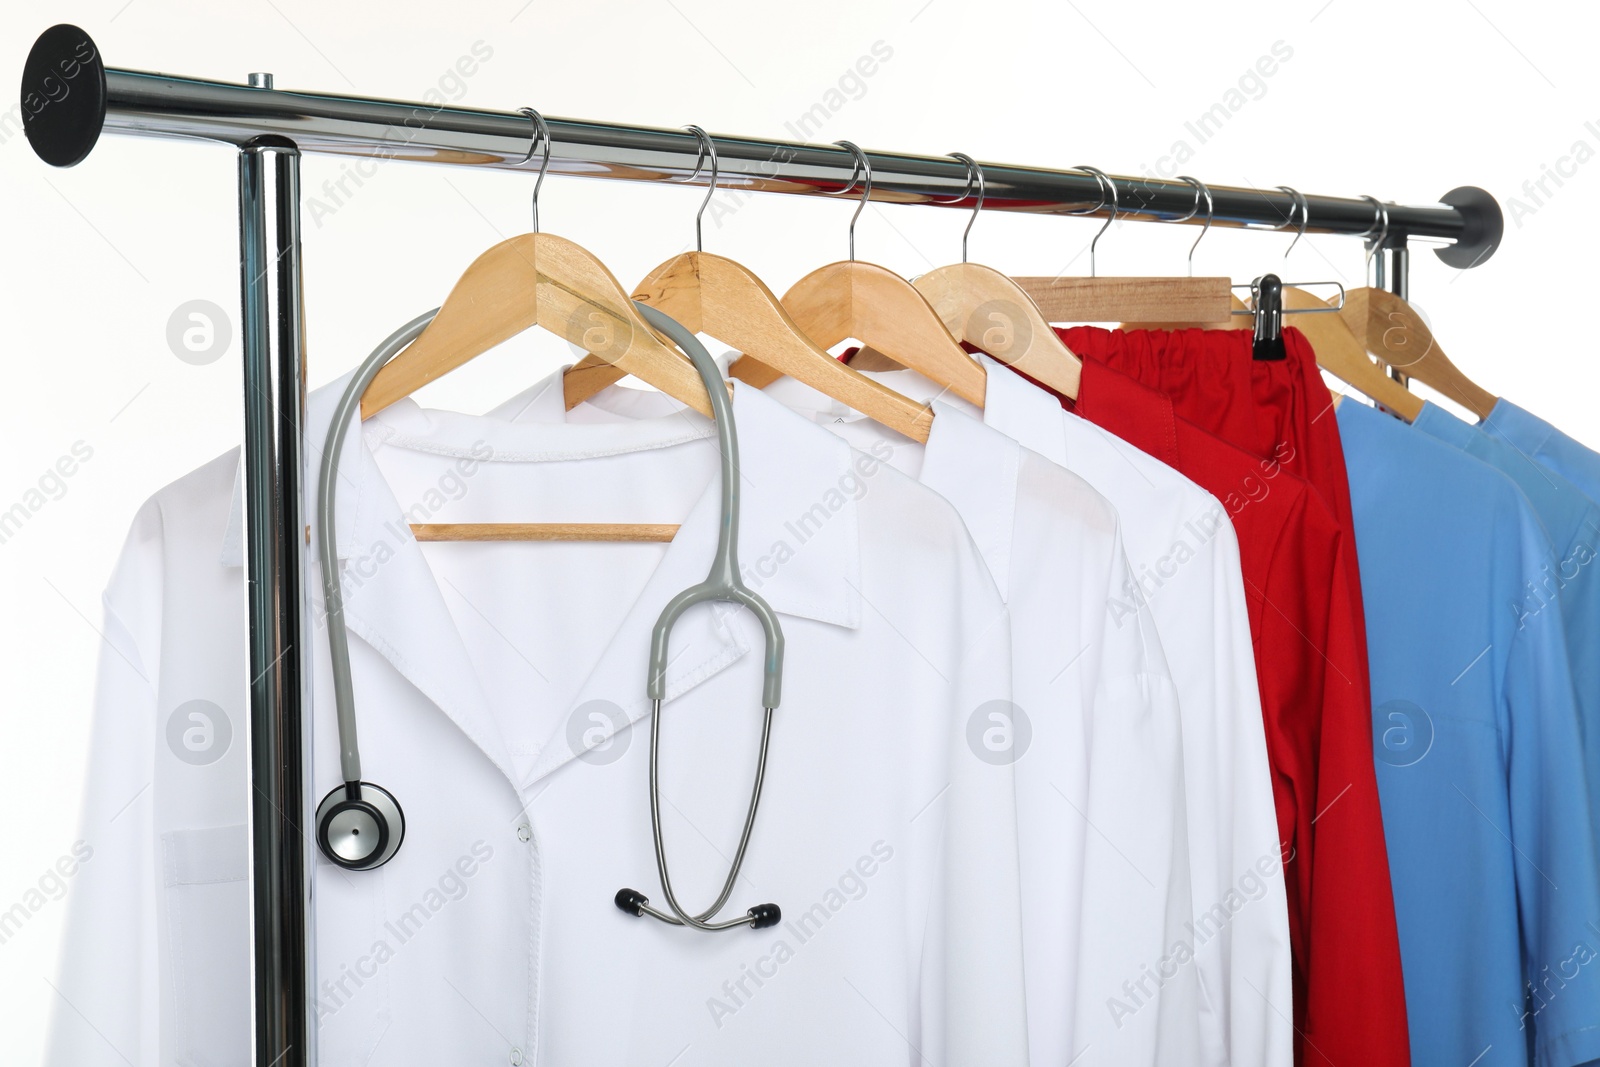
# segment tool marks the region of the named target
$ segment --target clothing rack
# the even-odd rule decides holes
[[[299,158],[312,153],[536,172],[534,124],[526,114],[274,89],[271,74],[253,73],[240,84],[107,67],[91,37],[76,26],[58,25],[40,35],[26,61],[21,91],[25,133],[38,156],[55,167],[83,162],[103,133],[217,141],[237,149],[245,412],[244,442],[246,561],[249,613],[249,740],[255,1061],[258,1067],[308,1067],[316,1058],[314,929],[310,893],[315,844],[301,826],[302,813],[315,809],[310,777],[310,734],[301,713],[310,703],[310,681],[303,641],[311,634],[304,584],[305,521],[301,432],[304,384]],[[1503,216],[1492,195],[1471,186],[1451,190],[1438,204],[1410,206],[1242,187],[1210,186],[1210,216],[1197,213],[1199,189],[1186,181],[1112,176],[1115,198],[1089,172],[984,163],[984,210],[1100,216],[1112,202],[1120,219],[1350,235],[1377,250],[1377,284],[1405,297],[1410,241],[1428,241],[1445,264],[1468,269],[1491,257],[1503,233]],[[546,117],[551,139],[549,172],[595,178],[700,184],[700,141],[689,131]],[[837,194],[856,183],[855,157],[844,147],[715,135],[720,187],[803,195]],[[953,158],[869,151],[873,201],[971,208],[967,164]]]

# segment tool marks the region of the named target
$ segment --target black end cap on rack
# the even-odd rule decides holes
[[[1442,203],[1456,207],[1463,217],[1465,225],[1462,235],[1453,245],[1434,249],[1436,255],[1446,264],[1459,269],[1468,269],[1481,264],[1494,254],[1503,236],[1504,220],[1502,210],[1493,196],[1480,187],[1463,186],[1452,190],[1440,198]]]
[[[106,71],[97,46],[85,31],[71,24],[59,24],[44,31],[32,47],[23,68],[20,102],[24,131],[38,157],[56,167],[70,167],[84,160],[96,143],[104,124],[107,105]]]

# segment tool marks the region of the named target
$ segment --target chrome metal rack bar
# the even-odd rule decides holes
[[[282,138],[306,154],[329,154],[516,170],[537,170],[530,156],[534,126],[523,114],[320,93],[296,92],[103,67],[90,41],[77,78],[55,78],[69,106],[76,97],[99,97],[98,108],[55,106],[47,90],[38,89],[35,113],[24,103],[30,137],[49,163],[72,165],[86,156],[102,132],[210,140],[240,146],[265,138]],[[635,181],[689,181],[698,159],[698,142],[690,131],[546,117],[553,138],[550,173]],[[831,145],[716,135],[720,187],[805,195],[835,192],[851,184],[854,162],[849,150]],[[1501,213],[1490,195],[1470,187],[1446,194],[1437,205],[1388,205],[1390,243],[1416,238],[1452,243],[1438,252],[1452,265],[1466,267],[1489,257],[1502,232]],[[1104,199],[1098,179],[1084,172],[984,162],[985,210],[1094,215]],[[947,157],[870,151],[874,200],[899,203],[943,203],[969,208],[966,164]],[[1216,226],[1284,228],[1300,221],[1293,196],[1279,189],[1211,186]],[[1168,222],[1194,212],[1196,189],[1180,179],[1116,177],[1120,218]],[[1374,204],[1365,198],[1307,195],[1307,232],[1352,235],[1376,233]],[[72,49],[57,41],[55,48],[71,58]]]
[[[303,830],[310,776],[310,730],[301,728],[310,686],[302,640],[306,633],[301,448],[304,348],[301,294],[299,158],[314,153],[535,172],[532,122],[521,113],[274,89],[269,75],[253,74],[245,85],[107,67],[91,37],[74,25],[57,25],[39,36],[25,63],[21,91],[24,130],[37,155],[55,167],[82,163],[103,133],[216,141],[239,151],[241,311],[244,363],[247,562],[250,724],[254,1043],[256,1067],[309,1067],[316,1059],[310,881],[315,848]],[[1379,231],[1371,198],[1306,195],[1244,187],[1210,186],[1213,224],[1378,238],[1379,283],[1404,294],[1408,240],[1426,240],[1445,263],[1465,269],[1490,258],[1503,234],[1503,216],[1493,197],[1479,188],[1457,187],[1432,205],[1387,205],[1387,226]],[[688,131],[547,117],[552,139],[550,172],[591,178],[705,183],[695,174],[700,144]],[[856,176],[852,153],[843,147],[715,135],[721,187],[804,195],[834,193],[851,186]],[[1083,171],[984,162],[985,210],[1084,215],[1105,214],[1099,178]],[[871,151],[872,200],[971,208],[966,164],[953,158]],[[1120,219],[1203,224],[1194,186],[1182,180],[1112,176]]]

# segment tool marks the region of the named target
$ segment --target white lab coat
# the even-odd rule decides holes
[[[1136,578],[1120,599],[1124,605],[1149,604],[1178,693],[1182,712],[1192,886],[1197,917],[1209,915],[1216,903],[1244,897],[1251,901],[1219,929],[1212,920],[1186,930],[1180,949],[1192,953],[1201,984],[1205,1063],[1238,1067],[1289,1067],[1293,1062],[1291,963],[1286,900],[1270,770],[1236,535],[1221,502],[1175,470],[1110,433],[1062,409],[1056,399],[985,356],[978,357],[988,371],[983,421],[1080,475],[1115,504]],[[1137,989],[1107,992],[1120,1001],[1119,1014],[1140,995]],[[886,382],[908,377],[912,372],[893,372]]]
[[[353,431],[342,462],[338,523],[364,777],[394,792],[408,819],[396,858],[377,872],[347,873],[318,857],[314,878],[320,1063],[385,1064],[1023,1064],[1027,1060],[1013,769],[976,758],[966,737],[975,710],[1009,698],[1009,627],[1002,602],[958,515],[935,493],[810,426],[753,389],[734,396],[743,468],[740,555],[748,579],[781,615],[788,653],[762,800],[744,870],[724,916],[770,900],[783,907],[782,925],[706,934],[623,914],[612,896],[628,885],[659,902],[647,796],[649,706],[644,692],[649,633],[667,599],[706,576],[718,527],[711,424],[686,414],[620,426],[518,425],[397,405]],[[236,454],[228,454],[163,489],[140,511],[109,589],[84,834],[96,857],[75,880],[50,1064],[243,1064],[248,1058],[244,605]],[[681,901],[702,908],[720,885],[744,815],[758,740],[762,634],[748,612],[702,606],[685,613],[672,634],[662,746],[664,832]],[[417,544],[407,521],[682,521],[670,545]],[[325,629],[313,628],[315,801],[340,781]],[[307,442],[320,444],[340,381],[312,395]]]
[[[1182,728],[1177,699],[1148,610],[1137,604],[1117,612],[1130,576],[1115,510],[1085,480],[941,401],[925,448],[790,378],[767,386],[766,395],[940,491],[962,516],[1007,603],[1013,637],[1013,699],[1022,711],[987,724],[990,740],[1011,744],[1018,772],[1031,1056],[1036,1067],[1153,1067],[1200,1063],[1198,980],[1192,966],[1165,977],[1130,1015],[1108,1011],[1108,992],[1141,980],[1182,936],[1191,917]],[[521,421],[602,421],[659,414],[679,406],[664,394],[611,387],[567,413],[558,374],[492,412]]]

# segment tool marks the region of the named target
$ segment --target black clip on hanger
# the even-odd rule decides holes
[[[1277,275],[1268,273],[1257,279],[1254,288],[1255,294],[1254,326],[1252,348],[1254,359],[1280,361],[1286,359],[1286,351],[1282,336],[1282,321],[1283,313],[1282,282]]]

